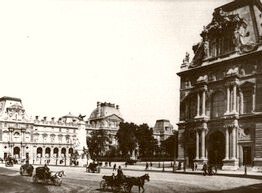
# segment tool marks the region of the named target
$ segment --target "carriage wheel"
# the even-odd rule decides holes
[[[54,184],[57,186],[61,186],[62,182],[62,179],[58,178],[55,178],[54,180]]]
[[[105,179],[101,180],[100,185],[100,189],[105,190],[107,189],[107,184],[105,180],[103,180]]]
[[[131,192],[131,185],[130,187],[128,183],[124,183],[123,186],[123,191],[126,192]]]

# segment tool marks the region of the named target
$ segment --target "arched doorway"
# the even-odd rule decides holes
[[[14,151],[14,157],[15,159],[19,159],[20,157],[20,148],[18,147],[14,147],[13,153]]]
[[[40,158],[42,157],[42,151],[43,151],[41,147],[38,147],[37,150],[37,157]]]
[[[48,147],[45,149],[45,156],[49,158],[50,156],[51,149]]]
[[[208,138],[208,162],[211,164],[213,164],[220,168],[221,168],[223,164],[223,160],[225,156],[225,138],[223,133],[219,131],[214,131],[216,132],[211,133],[209,137]]]
[[[66,157],[66,148],[62,148],[61,151],[61,155],[64,157]]]

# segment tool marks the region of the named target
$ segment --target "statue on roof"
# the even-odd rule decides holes
[[[184,65],[185,63],[189,63],[190,57],[190,55],[187,51],[184,59],[183,60]]]
[[[78,117],[80,121],[83,121],[86,116],[87,115],[82,115],[80,113]]]

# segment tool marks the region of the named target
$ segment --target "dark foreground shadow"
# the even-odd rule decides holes
[[[247,186],[243,186],[236,188],[224,190],[216,191],[212,191],[196,192],[197,193],[262,193],[262,183],[258,184],[255,184]]]

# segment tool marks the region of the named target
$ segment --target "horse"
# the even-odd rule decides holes
[[[132,187],[134,186],[138,186],[139,190],[139,193],[140,193],[140,188],[142,188],[144,193],[144,189],[145,180],[149,181],[150,179],[149,175],[147,174],[142,175],[144,176],[136,177],[126,177],[126,181],[128,185],[129,192],[131,192]]]
[[[55,175],[60,178],[62,178],[62,176],[66,176],[64,170],[60,170],[62,171],[55,172]]]

